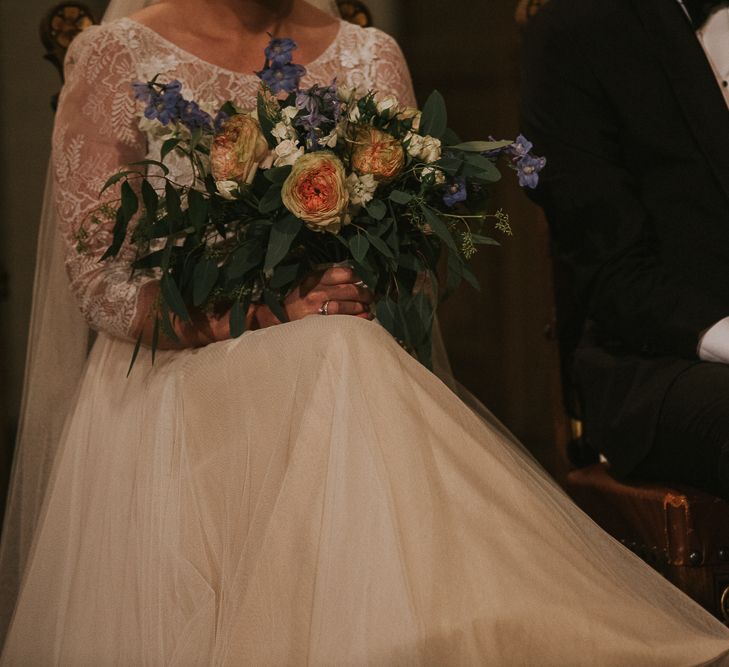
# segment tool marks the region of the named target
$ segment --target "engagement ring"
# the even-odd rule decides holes
[[[325,316],[329,314],[328,312],[330,301],[331,300],[326,300],[319,309],[318,313]]]

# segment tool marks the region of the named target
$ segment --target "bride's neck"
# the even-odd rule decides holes
[[[295,14],[299,4],[297,0],[173,0],[176,9],[184,20],[198,32],[212,36],[219,32],[229,35],[233,27],[236,34],[260,34],[266,32],[276,33],[280,25]]]

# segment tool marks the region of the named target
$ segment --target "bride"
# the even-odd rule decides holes
[[[227,319],[198,316],[194,326],[179,327],[182,345],[158,352],[154,367],[144,351],[126,379],[134,338],[143,331],[158,288],[153,276],[129,278],[126,258],[99,263],[111,232],[102,223],[92,239],[78,236],[79,223],[97,204],[101,182],[121,165],[160,153],[138,130],[130,82],[160,75],[181,80],[188,95],[217,105],[229,98],[251,107],[258,81],[249,73],[259,67],[268,32],[296,39],[310,82],[338,82],[393,93],[405,104],[415,104],[407,69],[398,46],[383,33],[342,23],[302,0],[166,0],[86,32],[71,47],[54,137],[56,207],[71,287],[86,318],[98,333],[74,394],[71,356],[85,356],[82,334],[54,338],[81,351],[49,355],[51,371],[38,384],[48,396],[53,379],[67,382],[48,402],[55,408],[24,422],[2,554],[5,597],[11,578],[23,574],[2,657],[2,665],[577,665],[662,665],[729,664],[729,631],[585,517],[509,435],[471,410],[437,378],[404,352],[369,315],[370,294],[348,269],[337,268],[311,278],[287,298],[288,324],[281,324],[263,307],[250,310],[250,332],[231,341]],[[71,404],[62,434],[57,420],[65,401]],[[318,314],[324,301],[330,301],[329,316]],[[144,1],[122,0],[122,10]],[[34,409],[32,389],[25,410]]]

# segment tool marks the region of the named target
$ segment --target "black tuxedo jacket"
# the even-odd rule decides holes
[[[534,18],[524,39],[522,129],[548,161],[533,199],[543,207],[550,223],[555,263],[566,270],[587,331],[573,354],[573,367],[581,400],[586,438],[595,449],[605,454],[618,472],[629,472],[649,451],[663,396],[679,373],[698,361],[696,350],[701,332],[729,314],[729,111],[708,60],[677,0],[552,0]]]

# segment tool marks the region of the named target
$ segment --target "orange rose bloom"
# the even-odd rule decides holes
[[[239,183],[251,183],[259,165],[268,154],[268,145],[262,133],[258,121],[250,115],[244,114],[237,114],[228,119],[224,124],[221,132],[215,136],[210,156],[212,174],[216,181],[235,181]]]
[[[282,187],[282,200],[287,209],[316,231],[328,231],[335,234],[339,232],[349,201],[349,195],[345,180],[345,171],[342,162],[332,153],[320,151],[303,155],[294,163],[291,174],[287,178]]]
[[[356,132],[351,162],[352,168],[361,175],[372,174],[376,181],[385,183],[393,180],[401,171],[405,162],[405,152],[401,142],[390,135],[371,126],[360,126]]]

